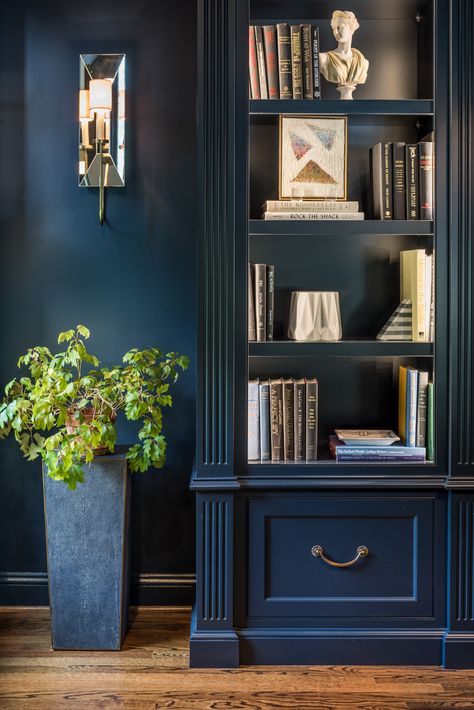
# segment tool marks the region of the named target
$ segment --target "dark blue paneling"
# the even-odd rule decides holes
[[[194,285],[196,228],[195,47],[195,2],[163,3],[139,1],[71,2],[16,3],[14,9],[1,9],[0,137],[2,153],[0,172],[0,278],[1,316],[0,383],[16,375],[16,357],[30,345],[41,343],[53,346],[58,331],[82,321],[92,329],[91,349],[111,365],[129,348],[155,345],[189,354],[193,363],[175,388],[175,405],[166,418],[165,429],[169,444],[166,469],[134,478],[132,514],[133,572],[191,572],[194,567],[192,498],[187,489],[194,451],[195,351],[195,312]],[[77,98],[80,51],[127,51],[128,108],[126,188],[107,192],[107,226],[99,227],[97,191],[77,188]],[[0,571],[45,571],[44,539],[40,465],[26,463],[10,443],[0,444],[0,532],[3,542],[0,554]],[[119,420],[119,438],[123,443],[131,439],[134,428]]]

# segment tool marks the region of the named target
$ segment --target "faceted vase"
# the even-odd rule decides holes
[[[339,341],[342,337],[342,331],[338,292],[292,292],[288,332],[289,339],[300,341]]]

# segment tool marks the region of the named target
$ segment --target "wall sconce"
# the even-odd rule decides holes
[[[80,55],[79,125],[79,187],[99,187],[99,220],[102,225],[105,218],[105,187],[123,187],[125,183],[125,54]]]

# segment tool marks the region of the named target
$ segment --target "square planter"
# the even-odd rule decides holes
[[[90,466],[84,465],[85,482],[72,491],[63,482],[52,480],[43,467],[43,481],[52,641],[54,650],[119,650],[127,627],[128,592],[129,588],[128,557],[128,536],[130,509],[130,477],[124,452],[96,458]]]

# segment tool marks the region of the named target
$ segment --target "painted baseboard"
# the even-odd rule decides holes
[[[195,586],[195,573],[142,573],[144,574],[131,574],[130,604],[150,606],[161,605],[190,605],[194,602]],[[0,572],[0,606],[47,606],[49,602],[48,597],[48,585],[47,574],[43,572],[34,573],[28,572]]]

